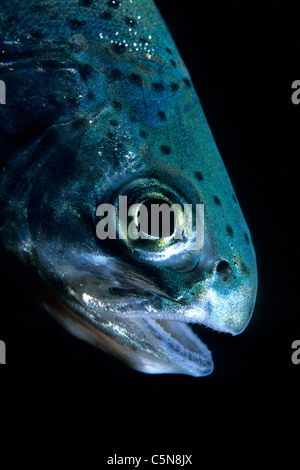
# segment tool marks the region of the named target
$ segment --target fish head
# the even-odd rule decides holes
[[[198,324],[235,335],[243,331],[251,317],[255,302],[257,283],[255,254],[249,231],[190,77],[172,39],[152,1],[122,2],[109,2],[110,7],[99,0],[90,8],[69,0],[62,15],[62,1],[52,6],[61,12],[53,16],[50,29],[48,16],[40,9],[32,9],[30,0],[24,2],[25,13],[17,8],[15,1],[7,4],[8,13],[18,10],[18,29],[9,26],[6,40],[1,47],[8,59],[0,64],[7,87],[16,91],[5,108],[1,108],[3,115],[4,157],[9,162],[1,178],[2,225],[1,238],[5,249],[12,252],[36,273],[51,293],[43,304],[74,334],[117,356],[136,369],[150,373],[178,373],[201,376],[211,373],[213,366],[211,352],[188,325]],[[176,222],[183,235],[177,238],[171,230],[168,236],[154,235],[143,227],[143,237],[127,236],[130,224],[139,220],[142,205],[148,209],[159,203],[179,207]],[[99,237],[97,230],[104,214],[98,208],[104,205],[112,209],[112,236]],[[125,197],[131,214],[121,208]],[[190,236],[185,235],[188,224],[192,227]],[[38,30],[38,38],[27,30]]]
[[[112,92],[109,105],[87,123],[83,139],[74,148],[75,158],[82,170],[83,185],[71,178],[64,183],[59,199],[68,201],[60,215],[59,245],[51,243],[51,250],[46,250],[44,242],[40,252],[50,270],[67,288],[62,297],[72,312],[76,312],[85,323],[85,327],[81,326],[83,337],[120,357],[136,369],[151,373],[183,373],[198,376],[210,374],[213,367],[211,353],[189,326],[196,324],[234,335],[241,333],[247,325],[254,309],[257,286],[256,260],[250,233],[196,94],[192,86],[182,87],[175,105],[171,96],[147,99],[147,111],[150,116],[148,126],[143,115],[144,98],[138,99],[140,86],[135,83],[127,85],[127,94],[138,118],[134,119],[126,110],[129,103],[118,94],[118,106],[116,106],[116,91]],[[138,226],[141,204],[150,211],[153,204],[178,205],[182,210],[178,216],[178,223],[184,235],[176,240],[173,233],[165,237],[144,232],[144,237],[135,238],[128,235],[129,224]],[[101,239],[97,234],[97,226],[102,219],[97,208],[107,204],[113,209],[115,216],[112,237]],[[185,237],[185,223],[192,221],[192,237]],[[194,209],[201,205],[202,215],[199,227]],[[78,321],[72,321],[72,331],[78,335]],[[72,216],[70,207],[76,207],[78,218]],[[68,234],[64,232],[66,216],[69,221]],[[154,119],[162,113],[163,105],[165,119]],[[129,93],[132,85],[139,89]],[[49,226],[43,233],[51,233]],[[202,234],[197,238],[198,228]]]
[[[184,79],[180,82],[177,76],[171,76],[166,84],[166,71],[161,75],[146,66],[145,73],[129,83],[107,84],[107,90],[112,86],[110,102],[114,102],[118,90],[118,106],[109,109],[107,117],[101,116],[102,125],[106,126],[103,134],[112,139],[112,147],[117,154],[118,163],[115,167],[115,177],[111,179],[111,165],[107,171],[110,177],[106,187],[111,188],[112,197],[103,194],[102,202],[111,201],[117,208],[117,217],[120,217],[119,198],[126,197],[128,206],[135,206],[137,212],[141,204],[146,205],[149,210],[152,203],[191,207],[192,219],[197,205],[201,205],[203,212],[203,232],[196,243],[184,237],[178,240],[172,237],[130,240],[121,233],[117,233],[118,243],[130,261],[152,275],[166,298],[172,299],[184,306],[184,312],[173,316],[175,320],[203,324],[218,331],[228,332],[235,335],[242,332],[249,322],[255,303],[257,287],[256,257],[250,233],[214,139],[187,71],[183,67]],[[172,317],[168,303],[159,311],[160,318]],[[178,222],[184,234],[186,219],[179,215]],[[115,127],[111,133],[111,121]],[[174,83],[179,83],[178,87],[174,87]]]

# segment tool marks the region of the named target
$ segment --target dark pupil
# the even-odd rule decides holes
[[[162,238],[165,237],[170,236],[174,233],[175,227],[175,219],[174,212],[170,210],[170,217],[168,211],[167,217],[164,216],[164,225],[163,222],[163,212],[159,210],[159,219],[158,230],[152,230],[155,223],[152,219],[152,205],[157,205],[161,206],[163,204],[167,205],[169,209],[171,206],[169,203],[162,199],[156,199],[150,199],[142,203],[147,208],[148,216],[148,235]],[[167,233],[166,231],[167,228]]]

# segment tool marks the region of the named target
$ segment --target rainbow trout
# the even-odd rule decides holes
[[[135,369],[148,373],[177,373],[203,377],[213,371],[212,354],[190,326],[197,324],[234,335],[241,333],[250,321],[256,299],[257,281],[256,260],[250,234],[187,70],[154,3],[150,0],[0,0],[0,78],[6,89],[6,104],[0,105],[1,139],[1,249],[22,264],[40,284],[35,293],[43,304],[73,334],[120,358]],[[143,240],[124,237],[99,239],[96,229],[99,219],[97,208],[104,203],[116,208],[121,195],[132,206],[161,204],[186,206],[204,205],[204,244],[193,250],[185,238],[154,236],[146,232]],[[178,223],[184,225],[187,219],[181,217]],[[120,209],[116,209],[116,219],[120,219]]]

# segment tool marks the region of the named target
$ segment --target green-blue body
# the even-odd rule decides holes
[[[199,323],[217,330],[237,334],[243,331],[251,317],[256,297],[257,279],[255,255],[250,234],[188,73],[164,22],[151,0],[104,1],[100,0],[14,0],[0,3],[0,77],[7,85],[7,104],[0,107],[1,131],[1,158],[4,168],[1,177],[1,237],[3,247],[36,274],[50,293],[44,305],[74,333],[116,355],[137,369],[152,373],[183,373],[198,376],[209,374],[213,367],[210,352],[186,324]],[[197,251],[158,263],[154,247],[141,258],[140,252],[118,241],[102,242],[96,236],[96,207],[102,203],[114,203],[118,195],[125,195],[133,202],[154,198],[175,202],[205,205],[205,232],[203,249]]]

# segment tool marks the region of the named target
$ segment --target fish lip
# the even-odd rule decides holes
[[[213,372],[214,366],[211,353],[207,347],[192,329],[189,324],[183,321],[171,320],[147,319],[148,323],[152,325],[156,335],[158,333],[162,335],[164,341],[167,341],[168,348],[173,350],[176,352],[177,358],[170,367],[169,371],[166,370],[162,373],[169,373],[184,374],[196,377],[205,376],[209,375]]]

